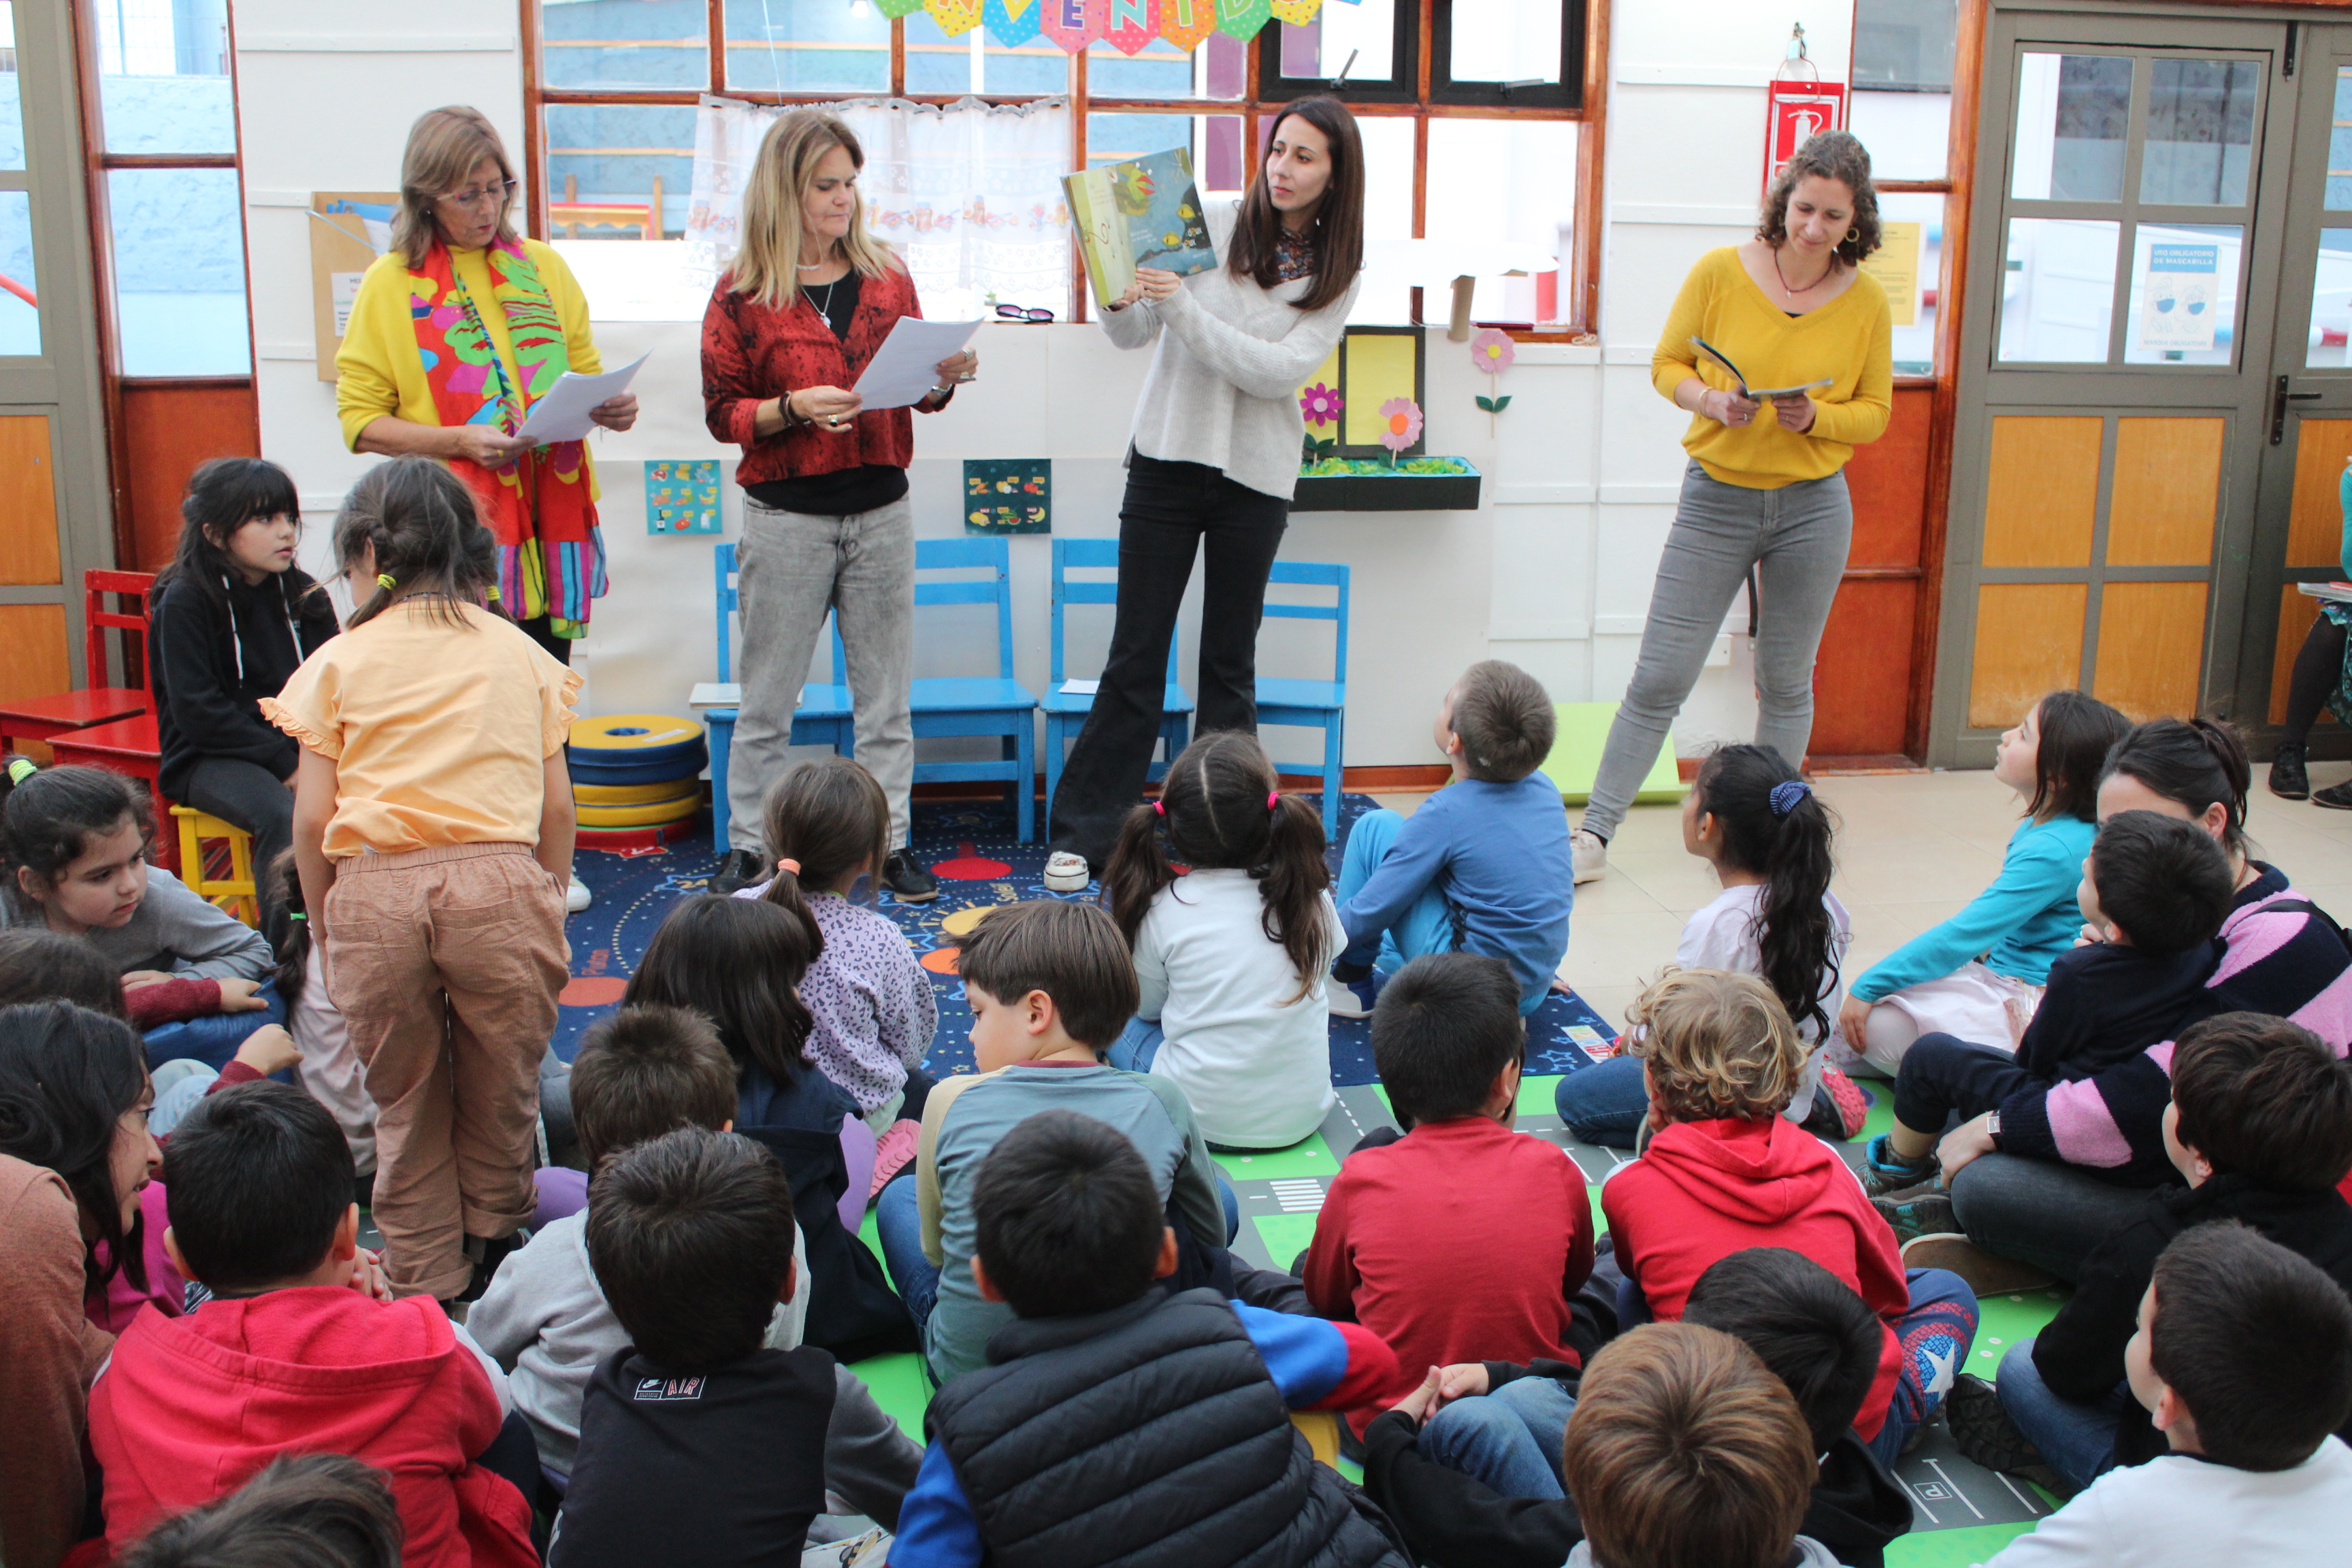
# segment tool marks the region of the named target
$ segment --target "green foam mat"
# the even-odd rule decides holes
[[[1540,770],[1559,786],[1566,802],[1580,805],[1588,801],[1619,704],[1614,702],[1555,703],[1557,728],[1555,743]],[[1671,730],[1634,797],[1640,803],[1680,802],[1688,788],[1680,778],[1674,739]]]

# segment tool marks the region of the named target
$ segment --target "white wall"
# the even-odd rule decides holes
[[[1463,346],[1431,332],[1426,391],[1429,451],[1466,457],[1487,476],[1477,512],[1294,514],[1284,554],[1354,567],[1348,762],[1360,765],[1432,762],[1429,716],[1455,673],[1485,656],[1521,662],[1564,700],[1614,699],[1629,677],[1685,459],[1677,440],[1685,418],[1649,388],[1648,359],[1675,289],[1699,252],[1748,232],[1759,190],[1765,80],[1786,42],[1787,22],[1723,0],[1664,6],[1627,2],[1614,12],[1601,346],[1526,344],[1500,385],[1514,404],[1493,421],[1472,400],[1488,388]],[[520,69],[511,7],[416,0],[397,16],[355,0],[236,0],[263,451],[292,471],[315,520],[305,558],[320,563],[334,499],[367,464],[341,449],[330,385],[314,378],[305,199],[311,189],[392,189],[407,124],[424,108],[474,102],[520,148]],[[712,672],[709,539],[646,536],[639,464],[656,458],[731,457],[701,425],[696,323],[598,321],[599,346],[610,363],[650,349],[637,429],[595,442],[613,584],[581,652],[593,711],[682,710],[687,688]],[[920,535],[957,533],[961,458],[1051,456],[1055,529],[1068,534],[1115,534],[1127,421],[1147,358],[1117,352],[1090,326],[990,326],[982,331],[982,377],[941,415],[918,420],[912,484]],[[1728,666],[1706,670],[1676,731],[1684,753],[1752,732],[1754,702],[1742,637]],[[1035,690],[1045,682],[1047,541],[1013,539],[1017,674]],[[978,624],[931,620],[919,622],[918,669],[937,674],[979,668],[992,640]],[[1319,674],[1328,642],[1304,624],[1268,623],[1260,665],[1270,673]],[[1844,76],[1846,15],[1807,18],[1813,55],[1832,79]],[[1108,635],[1108,612],[1073,625],[1072,669],[1092,674]],[[1313,749],[1278,732],[1269,737],[1278,756],[1305,760]],[[1182,632],[1188,684],[1194,611]],[[740,521],[730,482],[727,537]]]

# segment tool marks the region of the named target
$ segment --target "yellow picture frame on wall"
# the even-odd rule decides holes
[[[1336,456],[1354,458],[1385,458],[1390,451],[1379,439],[1387,424],[1380,410],[1396,398],[1407,398],[1425,412],[1425,328],[1367,325],[1348,328],[1332,353],[1297,390],[1310,440],[1337,439]],[[1402,458],[1423,455],[1425,437],[1396,454]],[[1335,393],[1339,406],[1330,406]]]

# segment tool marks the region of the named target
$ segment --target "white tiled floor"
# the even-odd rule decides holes
[[[1853,919],[1853,942],[1848,973],[1853,974],[1961,907],[1994,877],[2022,803],[1986,772],[1821,778],[1815,786],[1839,816],[1836,891]],[[1614,1024],[1646,982],[1671,961],[1684,920],[1718,891],[1706,865],[1682,850],[1677,805],[1635,806],[1611,846],[1611,875],[1577,889],[1569,954],[1561,973],[1586,1000]],[[2262,787],[2265,769],[2258,764],[2249,825],[2257,858],[2280,866],[2304,894],[2341,918],[2352,914],[2352,813],[2281,800]],[[2314,787],[2326,787],[2352,775],[2352,764],[2315,763]],[[1423,796],[1381,796],[1381,803],[1408,812]]]

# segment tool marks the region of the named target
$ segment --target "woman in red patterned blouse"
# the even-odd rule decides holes
[[[803,109],[780,118],[764,137],[744,196],[741,248],[705,311],[702,362],[707,425],[715,437],[743,448],[735,480],[746,490],[744,536],[738,552],[741,699],[729,767],[730,839],[712,887],[725,893],[771,873],[761,837],[765,794],[785,770],[792,717],[828,606],[837,612],[854,709],[856,758],[877,778],[891,804],[890,852],[878,879],[901,900],[935,899],[938,884],[907,850],[912,763],[910,699],[914,544],[906,469],[912,454],[911,420],[907,408],[865,411],[852,385],[900,317],[921,315],[913,285],[899,259],[867,233],[856,184],[865,159],[854,133],[832,114]],[[940,381],[915,408],[933,413],[976,371],[977,354],[967,350],[936,366]]]

